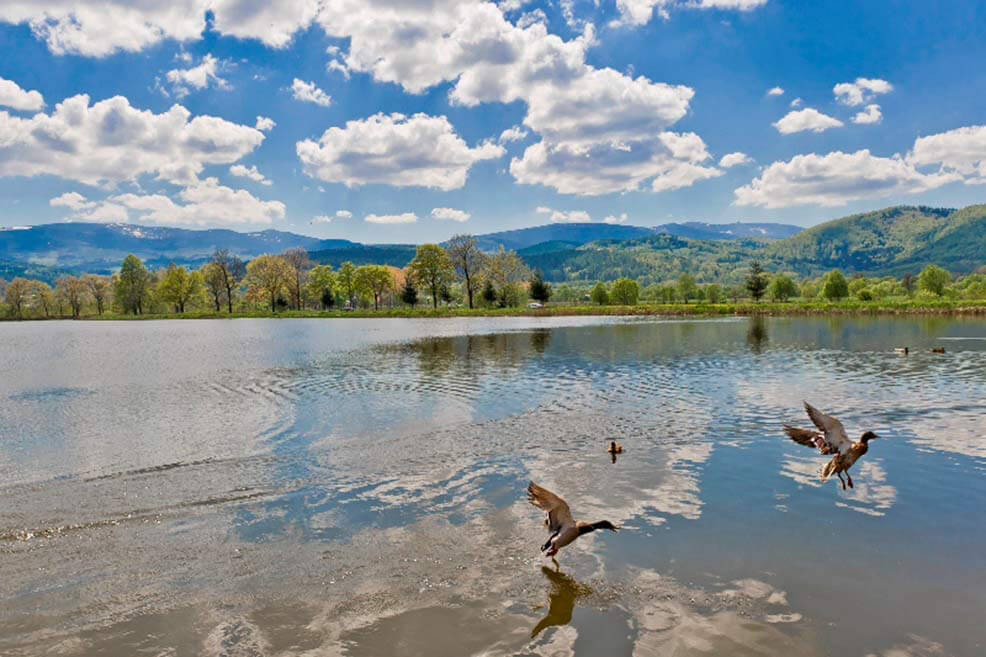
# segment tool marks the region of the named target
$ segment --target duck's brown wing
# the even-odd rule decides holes
[[[805,401],[804,404],[807,414],[812,421],[824,435],[825,440],[832,449],[841,453],[846,453],[850,448],[852,443],[849,439],[841,422],[833,417],[826,415]]]
[[[820,437],[819,433],[815,430],[803,429],[784,424],[783,427],[786,434],[796,443],[809,447],[817,448],[817,441]]]
[[[560,530],[564,527],[576,524],[575,523],[567,503],[557,495],[531,481],[527,489],[529,503],[548,513],[548,521],[549,531],[553,533]]]

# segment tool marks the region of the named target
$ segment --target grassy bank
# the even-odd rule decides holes
[[[818,315],[986,315],[986,300],[973,301],[906,301],[886,302],[874,301],[759,303],[748,302],[713,304],[640,304],[632,306],[608,305],[550,305],[542,309],[516,308],[476,309],[456,308],[431,308],[340,311],[287,311],[276,313],[257,311],[226,313],[202,312],[132,315],[105,313],[101,315],[83,315],[81,319],[92,320],[224,319],[235,318],[403,318],[584,316],[713,316],[758,314],[781,316]],[[71,319],[67,317],[53,317],[47,319]]]

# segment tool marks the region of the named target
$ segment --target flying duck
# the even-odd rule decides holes
[[[849,487],[854,487],[849,471],[853,464],[868,451],[868,441],[880,437],[871,431],[864,432],[858,441],[854,442],[849,439],[843,426],[839,420],[824,414],[805,401],[804,405],[808,415],[819,431],[797,428],[784,424],[784,430],[793,441],[806,446],[817,448],[821,454],[834,454],[833,459],[822,469],[822,481],[827,480],[833,473],[839,477],[843,489],[846,489],[846,482],[842,477],[842,472],[846,474]]]
[[[615,532],[618,528],[606,519],[592,523],[580,521],[575,521],[571,514],[568,504],[560,497],[548,490],[531,481],[527,489],[528,501],[536,507],[546,512],[545,524],[550,533],[548,541],[540,548],[549,557],[554,557],[561,548],[573,542],[580,536],[594,531],[598,529],[607,529]]]

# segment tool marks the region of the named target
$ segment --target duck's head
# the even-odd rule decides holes
[[[867,444],[870,440],[879,438],[878,435],[871,431],[867,431],[861,435],[860,441],[864,444]]]

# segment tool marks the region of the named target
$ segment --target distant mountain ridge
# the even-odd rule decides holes
[[[760,259],[768,271],[782,271],[801,276],[814,276],[834,268],[851,273],[874,275],[913,273],[932,263],[955,272],[969,272],[986,265],[986,205],[974,205],[961,209],[897,206],[836,219],[805,230],[786,224],[753,223],[711,224],[696,222],[662,225],[654,228],[598,223],[552,224],[475,236],[480,247],[491,252],[501,246],[515,250],[532,267],[541,269],[549,281],[611,280],[623,276],[635,277],[645,284],[673,279],[688,272],[701,281],[741,281],[752,259]],[[225,230],[193,230],[112,224],[52,224],[34,227],[0,230],[0,257],[7,273],[32,270],[41,279],[66,270],[102,272],[114,270],[127,253],[134,253],[156,268],[171,262],[196,266],[206,261],[215,248],[227,248],[245,258],[298,246],[307,249],[316,262],[338,265],[344,261],[404,266],[415,256],[415,244],[362,244],[346,240],[326,240],[271,230],[248,234]]]

